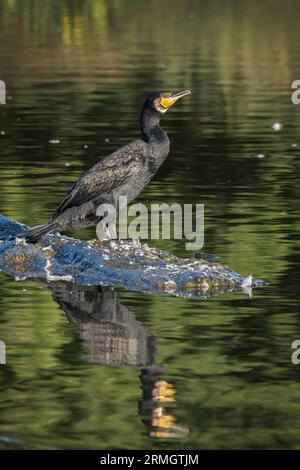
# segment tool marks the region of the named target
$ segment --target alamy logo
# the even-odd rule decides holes
[[[291,88],[295,90],[292,94],[291,96],[291,100],[293,104],[297,105],[300,104],[300,80],[294,80],[291,85]]]
[[[299,365],[300,363],[300,340],[294,340],[291,346],[291,348],[295,350],[292,354],[291,358],[291,362],[295,365]]]
[[[6,346],[4,341],[0,340],[0,364],[6,364]]]
[[[128,206],[126,196],[120,196],[118,203],[119,213],[118,236],[116,223],[117,217],[117,211],[114,205],[108,203],[99,205],[97,209],[97,215],[99,219],[96,230],[97,236],[100,240],[109,239],[149,239],[154,240],[160,238],[166,240],[175,239],[180,240],[184,239],[187,240],[185,246],[187,250],[198,250],[202,248],[204,244],[204,204],[185,204],[182,206],[177,203],[170,205],[165,203],[161,204],[152,204],[148,207],[141,203],[138,203]]]
[[[6,104],[6,85],[4,81],[0,80],[0,104]]]

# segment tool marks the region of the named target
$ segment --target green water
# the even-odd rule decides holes
[[[220,256],[221,261],[240,273],[266,279],[270,286],[253,292],[252,300],[242,292],[227,294],[207,301],[128,292],[122,289],[79,291],[67,285],[56,287],[16,280],[0,273],[0,339],[7,344],[7,365],[0,365],[0,448],[125,448],[129,449],[300,448],[300,367],[291,363],[291,343],[300,337],[299,304],[300,231],[299,182],[300,158],[300,107],[291,103],[291,81],[300,79],[299,6],[296,0],[251,1],[191,0],[136,1],[108,0],[72,1],[2,0],[0,4],[0,78],[7,84],[7,104],[0,107],[0,213],[33,226],[47,220],[74,180],[97,160],[138,135],[138,117],[143,100],[150,92],[165,88],[191,88],[193,95],[174,106],[161,121],[171,140],[171,152],[164,166],[138,200],[147,204],[156,202],[205,203],[205,251]],[[193,256],[185,250],[185,241],[152,241],[152,244],[181,256]],[[141,365],[149,378],[157,365],[162,366],[161,372],[147,381],[140,378]],[[86,239],[96,237],[92,229],[75,235]],[[284,127],[277,133],[271,127],[277,121]]]

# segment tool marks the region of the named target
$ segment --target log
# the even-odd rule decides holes
[[[48,282],[57,281],[67,281],[78,285],[121,286],[134,291],[167,293],[184,297],[197,297],[206,298],[228,291],[238,290],[242,288],[249,292],[252,288],[266,286],[266,282],[262,280],[243,276],[220,263],[201,259],[190,259],[180,258],[163,251],[138,242],[120,240],[108,241],[95,240],[86,242],[57,234],[46,235],[39,243],[31,244],[17,237],[17,234],[25,230],[26,226],[0,215],[0,269],[18,279],[40,279]]]

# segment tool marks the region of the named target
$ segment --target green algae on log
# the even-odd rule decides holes
[[[14,237],[28,227],[0,215],[0,269],[18,279],[43,279],[49,281],[65,280],[82,285],[107,285],[114,286],[119,285],[131,290],[147,292],[163,292],[184,297],[208,297],[227,291],[241,289],[247,278],[233,271],[228,267],[220,263],[204,260],[180,258],[144,244],[119,240],[103,242],[97,241],[86,242],[54,234],[45,236],[38,244],[31,244]],[[259,279],[252,279],[250,287],[266,286],[265,282]]]

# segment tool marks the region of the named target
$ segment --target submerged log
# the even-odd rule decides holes
[[[144,244],[120,240],[103,242],[97,241],[86,242],[55,234],[46,235],[38,244],[28,244],[22,239],[18,239],[17,234],[24,231],[27,227],[12,220],[0,215],[0,269],[18,279],[42,279],[48,281],[54,281],[63,280],[82,285],[105,285],[114,286],[119,285],[131,290],[149,292],[163,292],[185,297],[208,297],[224,292],[244,288],[248,278],[233,271],[228,267],[218,262],[214,262],[201,259],[187,259],[181,258]],[[247,285],[247,289],[267,285],[263,280],[251,278],[251,286]]]

